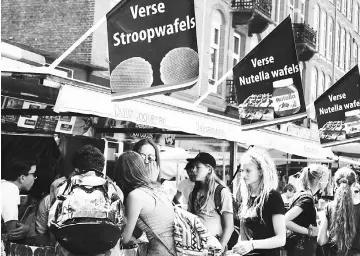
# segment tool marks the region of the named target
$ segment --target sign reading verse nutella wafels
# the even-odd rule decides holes
[[[182,90],[190,88],[197,82],[199,74],[199,60],[197,44],[194,0],[149,0],[145,1],[135,0],[122,0],[107,16],[108,40],[110,75],[110,83],[112,94],[112,101],[119,101]]]
[[[233,68],[233,77],[237,95],[239,102],[239,115],[243,130],[256,129],[262,127],[271,126],[307,117],[300,72],[294,40],[291,20],[289,16],[280,24],[249,53]]]
[[[314,103],[319,131],[320,142],[325,146],[332,146],[356,141],[360,141],[360,82],[359,67],[355,66],[346,74],[319,97]]]

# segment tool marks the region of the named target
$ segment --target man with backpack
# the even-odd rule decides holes
[[[121,190],[107,177],[102,173],[105,163],[105,158],[99,149],[90,145],[86,145],[75,152],[72,158],[72,164],[75,171],[56,191],[54,201],[49,213],[49,219],[48,224],[57,241],[55,256],[89,255],[119,255],[120,251],[119,240],[125,224]]]

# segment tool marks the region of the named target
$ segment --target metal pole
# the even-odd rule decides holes
[[[97,22],[84,34],[69,48],[58,58],[48,67],[51,69],[55,69],[71,52],[77,47],[92,33],[103,23],[106,21],[106,14]]]

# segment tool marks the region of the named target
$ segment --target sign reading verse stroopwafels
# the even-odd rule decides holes
[[[300,72],[301,72],[297,57],[293,34],[291,19],[288,17],[283,21],[265,38],[233,68],[233,77],[239,104],[238,108],[242,129],[245,130],[257,129],[263,127],[270,126],[301,119],[306,118],[306,110]]]
[[[356,66],[346,74],[320,96],[316,100],[314,103],[319,131],[320,143],[325,146],[333,146],[358,141],[360,141],[360,78],[358,65]]]
[[[194,8],[194,0],[181,0],[177,1],[167,0],[150,0],[146,1],[134,0],[123,0],[107,15],[108,43],[110,66],[110,83],[112,94],[112,101],[119,101],[182,90],[190,88],[197,82],[199,74],[199,60],[197,44],[195,15]]]

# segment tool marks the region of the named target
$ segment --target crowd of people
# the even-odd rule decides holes
[[[114,192],[111,203],[120,200],[123,204],[125,225],[121,228],[121,239],[108,250],[104,251],[101,255],[121,255],[122,248],[134,243],[139,237],[146,236],[148,241],[146,256],[160,255],[177,256],[174,234],[174,207],[181,207],[199,218],[210,236],[217,239],[219,246],[218,255],[241,255],[278,256],[285,253],[290,256],[303,255],[320,255],[329,256],[337,255],[360,256],[360,186],[355,171],[348,167],[338,169],[333,178],[336,186],[334,200],[328,203],[321,212],[317,211],[315,195],[324,190],[331,178],[331,173],[327,167],[317,164],[312,164],[302,169],[300,175],[300,188],[296,188],[290,184],[286,186],[283,195],[278,190],[279,178],[274,161],[264,149],[251,148],[240,158],[240,199],[237,203],[230,189],[216,174],[216,161],[212,155],[204,152],[199,153],[195,158],[187,159],[186,171],[189,177],[179,183],[175,197],[171,199],[161,183],[161,164],[159,150],[155,143],[148,139],[143,139],[134,146],[132,151],[123,152],[117,160],[112,177]],[[81,255],[63,248],[64,241],[57,241],[49,227],[50,219],[54,217],[49,212],[58,212],[52,206],[68,189],[68,180],[80,173],[93,172],[95,176],[104,169],[105,159],[101,151],[89,144],[77,150],[72,159],[73,170],[65,176],[55,180],[50,187],[50,194],[44,196],[38,205],[33,221],[22,223],[19,218],[20,191],[30,190],[36,178],[36,159],[29,154],[14,159],[9,167],[12,175],[1,183],[2,249],[10,241],[20,241],[34,233],[38,236],[46,237],[56,245],[55,254],[64,256]],[[238,230],[236,241],[232,245],[230,241],[234,234],[234,230]],[[88,184],[99,184],[98,179],[91,179]],[[240,220],[237,228],[236,219]]]

